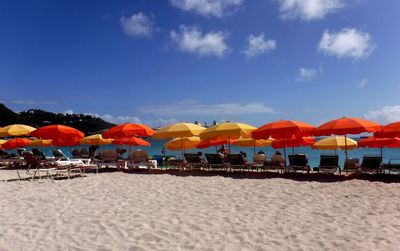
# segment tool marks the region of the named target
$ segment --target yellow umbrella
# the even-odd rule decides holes
[[[346,143],[347,145],[347,149],[352,149],[357,148],[357,141],[354,140],[350,138],[342,136],[332,136],[334,137],[329,137],[322,139],[318,141],[313,144],[312,148],[316,149],[325,150],[334,150],[339,149],[343,150],[346,149]]]
[[[28,136],[30,135],[32,131],[36,130],[36,128],[26,125],[18,124],[14,124],[1,128],[0,131],[0,137],[4,137],[23,136]]]
[[[208,128],[200,134],[200,138],[203,139],[211,139],[215,138],[226,139],[230,140],[231,139],[247,138],[251,137],[251,132],[256,129],[256,128],[247,124],[242,123],[230,122],[225,122],[217,125],[212,126]]]
[[[165,147],[172,151],[181,150],[186,150],[196,148],[197,146],[201,141],[202,140],[198,137],[195,136],[191,137],[176,138],[170,141],[165,144]]]
[[[51,146],[52,144],[52,140],[44,139],[33,139],[35,140],[31,140],[31,143],[30,141],[29,146]]]
[[[233,145],[244,147],[257,147],[268,146],[272,145],[273,138],[266,139],[262,139],[256,140],[252,138],[240,138],[234,142],[233,141]]]
[[[155,133],[152,137],[155,139],[176,138],[198,136],[201,132],[205,130],[207,128],[191,123],[174,123],[176,124],[169,125],[158,130],[157,129]]]
[[[101,134],[96,134],[88,136],[87,136],[81,139],[80,142],[81,144],[92,145],[106,145],[111,144],[113,140],[111,139],[104,139]]]

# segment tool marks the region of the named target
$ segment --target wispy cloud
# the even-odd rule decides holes
[[[171,30],[170,35],[171,41],[174,42],[181,51],[188,52],[197,55],[201,57],[206,56],[212,56],[223,57],[229,50],[229,48],[225,41],[229,35],[225,32],[219,31],[212,31],[208,33],[203,34],[202,30],[197,26],[189,26],[181,25],[179,31]]]
[[[359,59],[368,57],[375,49],[377,45],[373,41],[372,37],[369,33],[363,32],[353,28],[345,28],[338,32],[326,30],[324,32],[318,46],[318,50],[328,55],[334,55],[340,58],[348,58]]]
[[[365,78],[361,79],[361,80],[358,85],[360,89],[361,88],[364,88],[368,83],[368,79]]]
[[[209,104],[203,104],[196,102],[191,102],[187,103],[179,103],[167,105],[153,106],[147,106],[139,108],[139,112],[143,114],[150,114],[160,116],[164,116],[195,115],[236,115],[253,114],[274,113],[274,110],[262,103],[258,102],[244,104],[240,103],[231,103]]]
[[[58,101],[50,100],[43,100],[25,99],[0,99],[0,103],[8,104],[27,105],[56,105],[60,103]]]
[[[296,79],[298,80],[296,81],[310,81],[314,79],[317,76],[318,72],[316,69],[312,68],[308,68],[302,67],[303,68],[299,68],[299,71]]]
[[[260,55],[265,54],[271,51],[276,49],[277,45],[276,41],[271,39],[266,39],[264,34],[262,33],[259,35],[255,35],[251,34],[247,39],[247,44],[246,46],[243,50],[243,52],[248,59],[253,58]]]
[[[227,15],[231,14],[237,11],[244,1],[245,0],[170,0],[171,4],[176,7],[184,11],[192,12],[206,17],[216,17],[220,18]]]
[[[274,0],[279,3],[279,7],[280,15],[282,19],[292,19],[299,18],[306,21],[314,20],[323,18],[327,15],[336,11],[344,7],[345,5],[343,0]]]
[[[385,106],[381,109],[368,111],[364,116],[367,119],[375,121],[384,124],[386,124],[400,120],[400,105],[396,105],[394,106]]]
[[[140,13],[134,14],[130,17],[122,17],[120,20],[123,29],[126,35],[133,37],[150,37],[155,30],[154,20],[154,16],[148,16],[141,12],[138,12]]]

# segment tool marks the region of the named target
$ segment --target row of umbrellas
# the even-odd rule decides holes
[[[156,131],[145,125],[128,123],[113,127],[101,134],[84,137],[83,133],[71,127],[60,125],[49,125],[37,129],[26,125],[11,125],[0,129],[0,137],[13,137],[30,136],[38,139],[32,140],[24,138],[14,138],[0,145],[4,148],[13,148],[31,145],[72,146],[80,144],[93,144],[97,145],[108,144],[114,144],[134,146],[150,146],[148,142],[141,138],[151,137],[155,139],[174,139],[165,145],[172,150],[179,149],[183,151],[189,148],[188,142],[195,142],[196,147],[203,148],[223,144],[245,146],[262,146],[270,144],[276,148],[283,148],[286,156],[286,147],[293,147],[309,145],[323,149],[342,148],[343,143],[345,152],[353,147],[354,142],[347,138],[347,134],[374,133],[374,136],[358,143],[359,146],[380,147],[400,147],[398,136],[400,136],[400,122],[396,122],[383,127],[375,122],[356,118],[344,118],[330,121],[318,127],[300,121],[286,120],[281,120],[266,124],[258,128],[242,123],[226,122],[207,128],[191,123],[176,123],[162,128]],[[324,141],[315,142],[314,136],[329,136],[332,135],[341,135],[345,136],[330,139],[332,144],[329,148],[327,142],[323,146]]]

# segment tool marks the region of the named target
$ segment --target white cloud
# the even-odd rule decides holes
[[[65,116],[66,115],[70,115],[74,114],[74,111],[71,109],[64,111]]]
[[[334,55],[340,58],[347,58],[359,59],[368,57],[373,51],[376,47],[376,45],[373,41],[371,35],[368,33],[359,31],[353,28],[345,28],[338,32],[331,31],[325,30],[319,43],[318,50],[328,55]]]
[[[175,119],[174,118],[168,119],[167,119],[160,118],[152,121],[148,121],[146,124],[150,125],[154,128],[158,128],[166,126],[172,124],[179,122]]]
[[[128,36],[135,37],[150,37],[151,35],[154,31],[155,30],[153,17],[148,16],[141,12],[134,14],[130,17],[123,17],[120,19],[122,27],[124,31]]]
[[[299,70],[297,78],[298,81],[310,81],[316,77],[318,73],[316,69],[312,68],[299,68]]]
[[[144,114],[150,114],[166,116],[191,115],[236,115],[253,114],[274,113],[274,110],[270,107],[266,106],[262,103],[257,102],[244,104],[238,103],[232,103],[210,104],[201,104],[197,102],[191,102],[189,103],[183,102],[181,103],[173,104],[169,105],[155,106],[150,106],[142,107],[138,110]]]
[[[368,79],[364,78],[359,82],[359,85],[358,83],[359,88],[364,88],[368,83]]]
[[[228,52],[229,48],[225,41],[229,35],[224,32],[220,31],[212,31],[208,33],[203,34],[202,30],[196,26],[189,26],[181,25],[178,32],[173,29],[170,33],[170,37],[172,41],[176,44],[181,51],[187,52],[201,56],[213,56],[222,57]]]
[[[332,13],[344,7],[344,0],[275,0],[279,2],[280,8],[279,6],[280,15],[282,19],[290,19],[299,18],[307,21],[325,18],[324,17],[328,14]]]
[[[25,105],[55,105],[60,103],[58,101],[48,100],[41,100],[23,99],[0,99],[0,103],[8,104]]]
[[[221,18],[226,15],[231,14],[237,11],[237,10],[242,4],[245,0],[170,0],[171,4],[176,7],[182,10],[196,13],[197,14],[208,17],[212,16]]]
[[[375,110],[369,111],[364,115],[364,118],[378,122],[384,124],[386,124],[400,120],[400,105],[395,105],[397,106],[386,106],[379,110]]]
[[[266,39],[264,34],[262,32],[261,34],[257,36],[252,34],[247,38],[247,42],[248,42],[247,46],[244,48],[243,52],[246,56],[248,58],[252,58],[269,52],[270,51],[275,50],[277,46],[275,40]]]
[[[114,116],[109,114],[105,114],[101,115],[96,113],[84,113],[85,115],[89,115],[95,117],[100,118],[106,121],[117,124],[128,123],[126,122],[137,123],[142,123],[141,119],[135,116],[131,116],[121,115]]]

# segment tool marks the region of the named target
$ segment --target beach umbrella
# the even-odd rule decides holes
[[[287,139],[274,139],[272,142],[272,147],[276,149],[277,148],[282,148],[291,147],[292,149],[293,154],[294,152],[294,148],[297,147],[306,146],[310,146],[315,143],[315,138],[309,136],[301,137],[292,136],[291,138]]]
[[[254,153],[254,155],[256,151],[256,147],[262,147],[269,146],[272,144],[273,140],[272,138],[266,139],[258,139],[258,140],[251,138],[240,138],[232,143],[234,145],[242,147],[253,147]]]
[[[30,147],[35,146],[33,147],[42,146],[52,146],[52,140],[44,139],[33,139],[29,144]]]
[[[8,141],[6,140],[1,140],[0,138],[0,150],[2,148],[2,144],[3,144]]]
[[[354,140],[350,138],[341,136],[331,136],[333,137],[328,137],[320,140],[314,143],[312,146],[313,149],[326,150],[335,150],[335,154],[337,149],[345,150],[347,145],[348,150],[357,148],[357,141]]]
[[[400,121],[397,121],[383,126],[381,130],[375,132],[374,135],[375,137],[382,138],[391,138],[400,137]]]
[[[103,138],[117,138],[136,137],[147,137],[151,136],[155,133],[153,129],[148,126],[143,124],[126,123],[124,124],[118,125],[111,128],[105,131],[102,135]]]
[[[113,139],[104,139],[101,134],[96,134],[88,136],[87,136],[81,139],[80,142],[81,144],[88,145],[98,145],[96,146],[103,145],[108,145],[112,143]]]
[[[239,139],[240,137],[244,138],[248,138],[251,137],[251,132],[255,130],[257,128],[250,125],[242,123],[232,122],[224,122],[210,127],[205,130],[199,135],[202,140],[213,139],[217,138],[220,139],[226,139],[231,140]]]
[[[205,140],[201,140],[201,141],[197,146],[198,149],[202,149],[207,148],[214,146],[216,147],[222,145],[228,144],[232,144],[236,141],[232,139],[221,139],[215,138],[217,139]]]
[[[195,136],[191,137],[176,138],[170,141],[165,144],[165,147],[171,151],[184,150],[192,149],[197,147],[197,146],[201,141],[201,139],[199,137]]]
[[[2,145],[3,148],[6,149],[13,149],[28,146],[30,142],[30,140],[26,138],[14,138],[9,140],[3,144]]]
[[[154,139],[160,139],[179,138],[197,136],[206,129],[206,128],[193,123],[176,123],[161,128],[157,130],[153,136]]]
[[[114,145],[120,145],[137,146],[150,146],[150,143],[140,138],[136,137],[126,137],[124,138],[118,138],[113,140],[112,143]]]
[[[358,144],[360,147],[379,148],[380,148],[381,152],[381,156],[383,156],[383,149],[384,147],[393,148],[399,148],[400,146],[400,138],[380,138],[373,136],[369,136],[371,137],[365,138],[363,139],[358,142]]]
[[[0,137],[13,137],[24,136],[28,136],[30,135],[32,131],[36,130],[36,128],[27,125],[19,124],[14,124],[1,128],[0,131]]]
[[[84,137],[84,133],[74,128],[68,126],[60,125],[50,125],[42,127],[41,127],[37,129],[31,133],[31,136],[38,138],[45,139],[51,139],[52,141],[52,145],[57,146],[73,146],[78,145],[81,143],[78,141]]]
[[[343,117],[344,118],[337,119],[327,122],[316,128],[313,132],[313,136],[329,136],[333,134],[338,135],[344,135],[346,139],[348,134],[358,134],[366,132],[375,132],[381,130],[382,126],[374,122],[362,119],[357,118]],[[345,149],[346,159],[348,156],[347,149],[347,145],[345,145]],[[345,143],[347,142],[345,139]]]
[[[306,136],[310,136],[315,127],[309,124],[300,121],[288,120],[280,120],[274,122],[268,123],[260,127],[252,132],[252,137],[256,139],[265,139],[272,138],[276,140],[281,140],[282,146],[284,150],[284,157],[286,161],[286,141],[295,138],[300,138]]]

